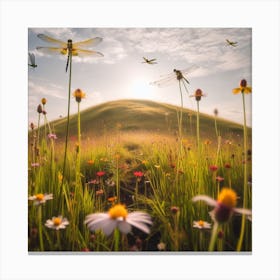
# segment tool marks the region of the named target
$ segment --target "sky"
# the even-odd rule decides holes
[[[189,93],[183,91],[184,107],[196,110],[196,102],[191,96],[199,87],[206,95],[200,102],[200,112],[213,115],[214,109],[218,109],[219,117],[243,124],[243,114],[242,95],[232,95],[232,89],[239,86],[240,79],[246,79],[250,86],[252,82],[252,28],[28,28],[28,51],[34,53],[37,67],[28,69],[28,112],[29,122],[36,122],[38,118],[37,107],[43,97],[47,99],[46,112],[49,121],[67,115],[67,107],[69,72],[65,71],[67,56],[56,54],[50,55],[35,49],[39,46],[57,46],[43,41],[36,36],[41,33],[66,42],[72,38],[73,43],[100,36],[103,40],[95,46],[88,48],[102,53],[104,57],[85,56],[81,57],[73,57],[72,69],[71,94],[79,87],[86,93],[86,97],[81,103],[81,110],[109,101],[123,99],[146,99],[180,106],[180,90],[173,69],[186,70],[185,74],[190,83],[187,88]],[[247,125],[251,126],[252,120],[252,99],[251,94],[245,96]],[[171,75],[175,78],[171,82],[160,87],[152,83]],[[77,112],[77,104],[72,96],[71,101],[71,114]],[[152,65],[144,63],[143,56],[149,59],[156,58],[157,64]],[[236,47],[229,46],[225,39],[238,42]]]

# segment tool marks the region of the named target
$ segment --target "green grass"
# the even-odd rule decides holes
[[[59,175],[62,169],[64,131],[66,124],[66,119],[55,120],[50,125],[59,138],[53,143],[42,134],[38,143],[39,155],[34,155],[34,143],[31,131],[29,142],[29,163],[28,194],[45,193],[53,193],[54,199],[45,203],[38,214],[37,208],[30,200],[28,208],[29,244],[29,251],[69,251],[81,251],[86,248],[91,251],[112,251],[117,248],[121,251],[128,251],[137,248],[141,251],[158,251],[157,243],[164,242],[168,251],[206,251],[210,242],[211,230],[200,231],[192,227],[193,221],[204,220],[213,224],[208,213],[212,208],[203,203],[194,203],[190,200],[196,195],[204,194],[216,199],[218,194],[218,184],[214,177],[220,175],[224,180],[219,187],[231,186],[239,196],[237,207],[242,207],[243,189],[243,126],[217,118],[217,125],[222,139],[219,154],[217,159],[217,143],[214,117],[200,114],[201,141],[200,158],[197,158],[195,113],[184,109],[183,122],[183,148],[178,157],[180,147],[177,135],[177,107],[148,101],[120,100],[99,105],[81,112],[81,128],[80,181],[76,177],[77,152],[74,139],[70,140],[64,182],[61,190]],[[132,233],[122,237],[120,243],[116,245],[114,235],[107,237],[100,231],[91,234],[84,224],[86,215],[97,212],[107,212],[111,205],[107,198],[117,196],[120,202],[125,204],[129,211],[144,211],[150,214],[153,220],[150,235],[145,234],[134,228]],[[235,251],[240,232],[241,216],[233,216],[229,222],[219,227],[223,232],[223,238],[219,239],[214,250],[227,251]],[[45,220],[61,214],[69,219],[69,227],[59,231],[60,236],[55,235],[55,231],[44,226]],[[247,221],[242,251],[252,251],[251,223]],[[77,135],[77,115],[70,117],[70,136]],[[219,167],[215,175],[209,170],[209,166],[218,163]],[[142,171],[144,175],[138,182],[133,171]],[[105,171],[104,177],[98,179],[97,171]],[[39,163],[40,167],[30,167],[34,160]],[[251,189],[248,190],[249,206],[251,206]],[[104,190],[104,195],[97,195],[97,190]],[[251,176],[251,162],[248,162],[248,171]],[[179,211],[175,213],[171,209],[178,206]],[[188,113],[192,113],[192,123],[190,123]],[[225,168],[225,163],[231,164],[231,169]],[[248,129],[250,138],[252,131]],[[136,186],[138,190],[135,194]]]

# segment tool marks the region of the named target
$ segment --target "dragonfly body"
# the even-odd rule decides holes
[[[27,53],[29,54],[29,58],[30,62],[28,65],[33,68],[36,68],[37,66],[35,62],[35,55],[32,53]]]
[[[184,80],[189,84],[190,84],[188,80],[185,78],[180,70],[175,69],[173,70],[176,75],[177,80],[179,81],[183,79]]]
[[[66,72],[67,72],[70,56],[96,56],[103,57],[103,54],[99,52],[92,50],[87,49],[83,49],[80,47],[86,46],[90,47],[95,45],[101,42],[102,38],[98,37],[92,38],[84,41],[73,43],[72,39],[68,39],[68,41],[67,42],[55,39],[46,35],[42,34],[38,34],[38,37],[44,41],[50,43],[54,44],[56,46],[44,47],[37,47],[36,49],[42,52],[48,53],[49,54],[53,54],[57,53],[58,54],[67,55]]]
[[[236,47],[238,43],[239,42],[234,42],[227,39],[226,40],[227,44],[231,46]]]
[[[157,64],[156,59],[155,58],[151,59],[150,59],[143,57],[144,61],[141,63],[153,64]]]

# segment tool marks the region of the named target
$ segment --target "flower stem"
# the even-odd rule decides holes
[[[218,230],[218,226],[219,226],[217,222],[214,222],[213,228],[212,231],[210,243],[208,249],[208,251],[214,251],[214,249],[216,241]]]
[[[243,200],[243,208],[246,208],[247,206],[247,191],[248,193],[247,186],[247,181],[248,183],[247,174],[247,131],[246,118],[245,99],[244,92],[242,91],[243,110],[244,124],[243,128],[244,132],[243,140],[244,142],[244,181]],[[237,251],[240,251],[242,246],[244,235],[245,229],[245,225],[246,217],[244,213],[242,216],[241,227],[241,229],[239,239],[237,245]]]
[[[44,251],[43,237],[42,228],[42,207],[40,204],[38,207],[38,222],[39,236],[40,250],[43,251]]]
[[[119,251],[119,245],[120,237],[120,233],[118,229],[116,228],[114,231],[114,251]]]
[[[65,172],[67,155],[67,151],[69,134],[69,130],[70,114],[70,106],[71,88],[71,83],[72,65],[72,52],[69,52],[69,75],[68,94],[68,101],[67,120],[66,132],[65,141],[65,145],[63,163],[62,178],[61,182],[60,191],[62,195],[62,187],[64,182],[65,176]]]

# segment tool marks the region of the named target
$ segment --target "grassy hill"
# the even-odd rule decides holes
[[[105,133],[113,133],[119,129],[122,131],[137,132],[142,131],[155,132],[165,134],[175,134],[178,130],[177,112],[180,112],[180,108],[172,105],[144,100],[118,100],[91,107],[81,112],[81,130],[83,136],[97,135],[101,135]],[[191,134],[195,136],[196,128],[196,112],[184,108],[183,113],[183,133],[187,136]],[[202,137],[210,138],[215,137],[214,117],[204,114],[200,114],[200,132]],[[218,128],[222,135],[242,135],[243,131],[242,125],[220,119],[217,120]],[[66,125],[66,117],[52,122],[51,125],[59,137],[64,136]],[[75,135],[77,131],[77,115],[71,115],[69,135]],[[249,129],[249,135],[251,135],[251,129]]]

